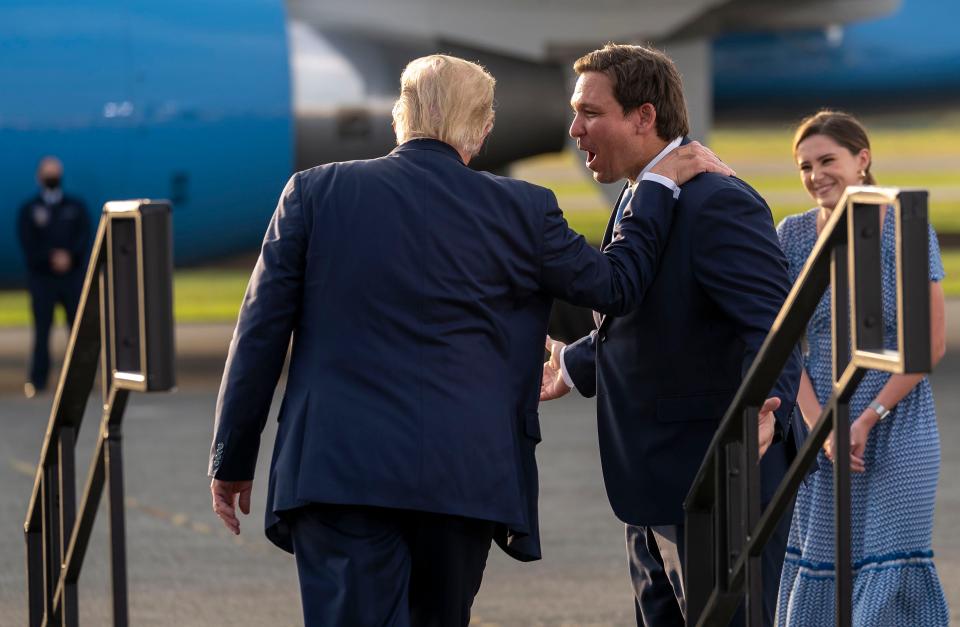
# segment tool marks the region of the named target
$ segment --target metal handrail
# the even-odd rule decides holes
[[[930,369],[927,191],[865,186],[848,188],[825,226],[761,348],[717,430],[685,501],[687,625],[726,625],[744,596],[748,625],[762,625],[761,553],[835,424],[848,425],[848,402],[868,368],[897,373],[927,373]],[[803,334],[828,284],[832,286],[834,378],[832,395],[766,508],[761,511],[756,441],[758,411]],[[849,429],[836,429],[834,452],[836,552],[836,624],[851,625],[850,500]],[[898,350],[885,350],[883,343],[879,207],[889,205],[895,208],[898,326]]]
[[[113,202],[105,204],[87,269],[77,316],[72,328],[42,447],[24,528],[26,542],[29,625],[78,625],[77,583],[105,483],[108,487],[114,625],[124,625],[128,623],[121,424],[130,391],[164,391],[173,388],[172,252],[169,203],[141,200]],[[75,445],[99,364],[104,412],[79,511],[76,506]]]

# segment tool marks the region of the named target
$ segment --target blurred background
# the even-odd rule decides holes
[[[938,233],[946,269],[948,354],[934,380],[943,435],[944,474],[960,468],[957,402],[952,404],[960,349],[960,41],[949,26],[960,19],[960,3],[937,0],[818,0],[791,4],[765,0],[490,0],[475,3],[464,0],[167,0],[5,0],[0,6],[0,435],[0,615],[23,617],[22,545],[18,535],[51,401],[49,393],[28,401],[22,397],[31,343],[31,315],[17,221],[21,206],[41,192],[35,171],[42,157],[55,154],[63,164],[62,191],[83,202],[94,229],[104,201],[131,198],[166,198],[173,207],[179,393],[132,409],[151,443],[131,470],[131,484],[170,502],[165,508],[131,496],[131,527],[176,544],[182,531],[197,545],[165,567],[158,547],[131,561],[153,575],[134,582],[132,608],[143,624],[219,624],[200,602],[168,615],[161,609],[204,588],[205,574],[245,568],[244,563],[217,561],[234,546],[214,529],[217,521],[206,511],[204,470],[215,395],[230,334],[260,241],[284,183],[293,172],[325,162],[381,156],[394,146],[389,114],[404,65],[417,56],[440,51],[480,61],[497,77],[497,126],[474,167],[516,176],[553,189],[571,226],[598,244],[619,187],[595,184],[567,135],[573,59],[607,41],[651,43],[668,51],[683,73],[694,137],[707,143],[768,201],[776,221],[814,205],[803,189],[791,149],[792,132],[800,118],[826,106],[857,114],[871,134],[874,173],[880,184],[930,190],[930,220]],[[566,597],[566,605],[526,604],[510,587],[525,584],[520,567],[494,560],[491,578],[478,600],[478,615],[491,624],[621,624],[631,616],[620,547],[622,531],[606,506],[595,452],[591,402],[573,401],[544,410],[547,438],[542,446],[545,511],[568,521],[550,541],[560,553],[559,561],[587,573],[571,579],[569,569],[540,565],[538,595]],[[298,621],[292,565],[263,545],[255,519],[246,526],[260,566],[280,580],[261,598],[254,580],[233,611],[234,619],[260,625],[258,615]],[[941,480],[935,549],[954,619],[960,617],[960,544],[945,531],[960,522],[960,490]],[[58,307],[51,386],[55,382],[66,339]],[[598,526],[605,539],[593,546],[581,530]],[[179,480],[162,487],[151,464]],[[108,609],[88,600],[88,616],[108,616]]]

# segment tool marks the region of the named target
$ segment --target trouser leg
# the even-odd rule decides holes
[[[488,521],[439,514],[417,513],[409,532],[409,541],[412,558],[412,567],[410,587],[410,608],[411,624],[415,627],[452,627],[468,625],[473,601],[481,586],[482,578],[493,536],[494,524]]]
[[[628,564],[635,595],[634,602],[637,626],[675,626],[680,627],[684,625],[682,576],[683,542],[682,526],[657,527],[626,525],[626,544]],[[680,539],[680,546],[675,540],[671,543],[667,539],[672,537]]]
[[[50,367],[49,336],[53,318],[53,313],[56,299],[50,286],[41,278],[31,278],[28,283],[34,324],[34,337],[29,380],[38,391],[46,387]]]
[[[300,584],[305,626],[310,627],[410,627],[408,599],[411,561],[405,533],[407,515],[404,511],[350,506],[312,505],[287,513],[286,518],[290,527]]]

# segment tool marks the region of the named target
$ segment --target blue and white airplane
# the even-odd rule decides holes
[[[43,155],[56,155],[65,163],[64,190],[85,200],[93,214],[107,200],[150,197],[171,199],[174,207],[174,257],[179,266],[256,250],[282,185],[292,172],[324,162],[379,156],[389,151],[394,143],[389,116],[402,67],[413,57],[440,51],[481,61],[498,77],[497,123],[493,134],[476,166],[494,170],[524,157],[564,149],[571,60],[606,40],[667,42],[695,38],[709,54],[709,39],[738,25],[750,26],[757,0],[604,0],[592,3],[572,0],[183,0],[4,0],[0,5],[0,287],[22,285],[25,276],[14,224],[19,205],[35,193],[34,169]],[[890,11],[899,0],[812,0],[800,9],[771,0],[760,27],[777,29],[803,13],[811,25],[827,25],[827,15],[841,14],[844,22]]]
[[[905,0],[884,17],[843,25],[839,22],[822,27],[747,33],[729,33],[714,40],[713,49],[715,106],[719,111],[748,112],[752,109],[771,108],[799,113],[823,106],[863,108],[883,108],[908,111],[910,107],[929,105],[939,106],[960,100],[960,40],[953,29],[960,19],[960,3],[955,0]]]

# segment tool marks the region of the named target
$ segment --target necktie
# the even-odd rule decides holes
[[[631,186],[626,189],[622,196],[619,204],[618,205],[614,224],[614,228],[616,228],[623,216],[624,210],[631,200],[633,195],[633,187]]]

